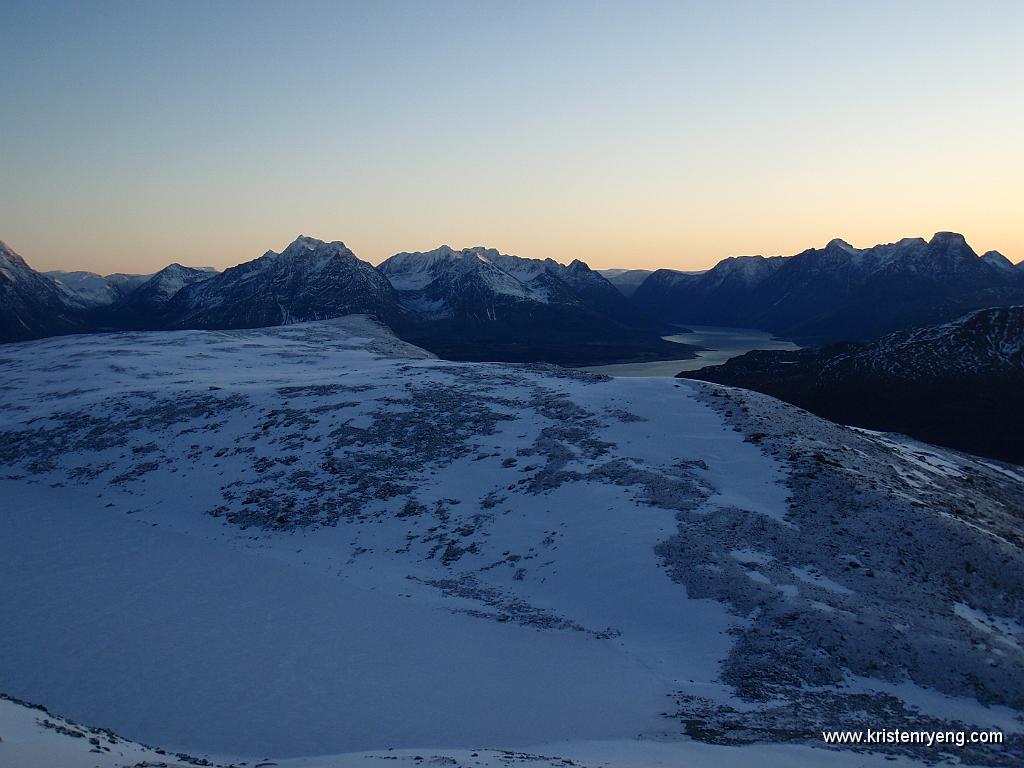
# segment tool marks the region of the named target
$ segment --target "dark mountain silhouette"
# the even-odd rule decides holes
[[[950,323],[891,334],[871,342],[836,344],[819,349],[750,352],[718,366],[680,373],[679,377],[710,381],[764,392],[838,422],[878,430],[904,433],[928,442],[1024,464],[1024,405],[1019,394],[1024,390],[1024,305],[977,310]]]
[[[726,259],[707,272],[695,274],[660,270],[652,274],[637,290],[632,299],[637,306],[667,322],[758,328],[808,344],[871,339],[893,331],[951,320],[973,309],[1024,302],[1024,273],[994,251],[979,257],[960,234],[939,232],[929,242],[917,237],[860,250],[837,238],[821,249],[811,249],[790,257],[741,257]]]
[[[51,279],[35,271],[16,253],[5,244],[0,241],[0,341],[19,341],[77,332],[87,329],[89,324],[85,318],[85,304],[78,300],[62,289]]]
[[[570,364],[598,363],[626,359],[652,359],[692,354],[689,347],[664,341],[654,332],[651,321],[633,307],[611,283],[578,259],[566,266],[552,260],[532,260],[501,254],[497,250],[480,247],[457,250],[444,246],[429,252],[399,253],[378,267],[399,292],[400,300],[409,313],[394,327],[403,338],[446,357],[474,360],[546,361]]]
[[[262,327],[331,318],[351,314],[369,314],[384,320],[391,320],[400,314],[396,294],[387,280],[370,264],[360,260],[341,242],[326,242],[301,235],[280,253],[268,251],[264,256],[229,269],[208,279],[183,285],[164,306],[162,326],[170,328],[210,328],[223,329]]]

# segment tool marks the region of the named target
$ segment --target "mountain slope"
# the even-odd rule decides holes
[[[447,245],[433,251],[397,254],[381,264],[379,269],[402,294],[406,304],[430,319],[463,319],[494,321],[522,310],[525,302],[563,305],[567,308],[583,307],[619,322],[635,321],[639,316],[616,288],[601,275],[579,260],[563,265],[551,259],[528,259],[501,254],[495,249],[476,247],[456,251]]]
[[[875,429],[906,433],[927,441],[1024,464],[1024,409],[1019,402],[1024,382],[1024,305],[975,311],[951,323],[895,333],[869,343],[835,345],[795,352],[757,351],[732,359],[722,365],[679,374],[685,377],[759,390],[837,421]]]
[[[633,296],[634,303],[669,321],[759,328],[807,343],[867,339],[912,327],[951,320],[971,309],[1024,302],[1024,278],[1002,257],[992,251],[979,258],[960,234],[939,232],[929,241],[911,237],[895,243],[860,250],[839,239],[820,249],[812,249],[791,257],[743,257],[725,260],[703,274],[689,274],[660,270],[645,281]]]
[[[683,322],[685,318],[695,318],[691,323],[756,328],[753,308],[758,287],[782,263],[781,258],[766,259],[760,256],[726,258],[707,272],[680,272],[666,269],[656,270],[637,287],[632,296],[633,302],[657,316],[673,322]]]
[[[446,357],[458,359],[527,361],[534,360],[578,364],[668,356],[686,357],[689,348],[661,340],[642,313],[634,309],[614,286],[578,259],[566,267],[552,260],[524,259],[481,247],[457,250],[444,246],[429,252],[398,253],[378,266],[398,292],[402,303],[410,312],[405,322],[395,326],[400,336]]]
[[[212,270],[186,267],[174,262],[148,278],[115,303],[93,315],[100,324],[122,329],[159,329],[167,323],[167,306],[182,288],[210,279],[217,273]]]
[[[326,242],[301,235],[280,253],[269,251],[262,257],[226,270],[208,279],[186,285],[164,306],[164,326],[172,328],[239,328],[262,327],[336,317],[356,313],[368,313],[387,320],[400,315],[396,295],[390,284],[369,264],[360,260],[341,242]]]
[[[624,295],[628,297],[632,295],[643,281],[653,272],[653,270],[641,269],[629,269],[614,268],[608,269],[597,270],[601,275],[615,286]]]
[[[25,340],[80,331],[86,326],[83,317],[84,305],[58,286],[49,278],[35,271],[17,254],[4,243],[0,241],[0,342]]]
[[[52,279],[76,301],[86,306],[96,307],[110,305],[121,300],[151,276],[119,273],[103,276],[87,271],[50,271],[43,274]]]
[[[494,746],[546,754],[610,763],[609,743],[631,767],[656,743],[662,765],[769,759],[758,741],[818,766],[824,728],[1005,729],[1007,744],[928,748],[907,743],[871,747],[895,758],[1010,766],[1024,757],[1019,715],[1024,709],[1024,541],[1020,527],[1024,480],[1017,468],[842,427],[762,395],[672,379],[607,379],[551,367],[441,362],[360,317],[255,330],[107,334],[20,344],[4,350],[8,386],[0,390],[0,573],[1,679],[9,693],[136,739],[195,751],[287,757],[394,748]]]

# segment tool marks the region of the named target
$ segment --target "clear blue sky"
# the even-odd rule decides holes
[[[795,252],[840,235],[858,246],[946,229],[962,230],[979,251],[996,247],[1015,260],[1024,259],[1021,182],[1024,177],[1024,2],[434,2],[4,2],[0,8],[3,119],[0,123],[0,237],[39,268],[151,271],[171,261],[224,267],[283,246],[300,233],[343,241],[374,263],[397,251],[483,244],[526,257],[584,258],[594,266],[704,267],[729,254]]]

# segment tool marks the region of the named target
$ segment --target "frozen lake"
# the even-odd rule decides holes
[[[705,347],[706,351],[698,353],[698,357],[693,359],[652,361],[587,367],[582,370],[619,377],[671,377],[684,370],[695,370],[708,366],[721,364],[727,360],[753,350],[796,350],[800,347],[792,342],[776,338],[769,333],[752,329],[709,326],[691,326],[692,332],[666,336],[665,340]]]

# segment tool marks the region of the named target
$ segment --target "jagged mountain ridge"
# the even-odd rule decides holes
[[[387,321],[401,315],[395,291],[384,277],[368,263],[360,260],[340,240],[329,243],[301,235],[280,253],[269,251],[261,257],[228,269],[207,280],[186,285],[169,300],[163,310],[165,328],[240,328],[263,327],[336,317],[351,314],[370,314]]]
[[[31,280],[20,282],[20,320],[1,332],[7,341],[83,330],[254,327],[367,312],[386,320],[404,337],[445,356],[470,359],[543,360],[575,364],[684,357],[682,345],[667,346],[655,332],[666,323],[690,322],[760,328],[809,343],[874,337],[896,330],[949,320],[971,309],[1024,302],[1024,271],[993,250],[979,258],[960,235],[939,232],[929,243],[917,237],[860,250],[839,239],[792,257],[734,257],[701,274],[657,270],[627,299],[605,277],[578,260],[564,266],[550,259],[524,259],[481,247],[457,250],[444,246],[427,253],[399,253],[375,269],[342,245],[301,236],[280,254],[272,252],[215,276],[173,265],[159,274],[161,285],[145,284],[104,306]],[[32,272],[19,258],[18,274]],[[109,290],[123,290],[111,275]]]
[[[525,259],[480,246],[459,250],[444,246],[429,252],[399,253],[382,263],[378,269],[393,284],[410,315],[394,326],[401,337],[447,358],[477,360],[544,361],[576,364],[691,354],[688,347],[663,341],[643,314],[637,311],[611,283],[578,259],[565,266],[551,259]]]
[[[835,344],[821,349],[751,352],[720,365],[678,374],[683,378],[699,379],[761,391],[842,423],[907,434],[934,443],[1024,464],[1024,409],[1020,405],[1020,393],[1024,387],[1024,305],[974,311],[950,323],[894,333],[871,342]]]
[[[217,274],[214,270],[187,267],[177,263],[173,263],[151,276],[116,303],[97,312],[95,318],[104,325],[121,329],[143,330],[162,327],[166,323],[167,305],[183,288],[212,278]]]
[[[820,249],[811,249],[790,257],[753,256],[728,258],[704,273],[692,274],[661,270],[652,274],[637,290],[632,301],[655,315],[672,322],[758,328],[811,344],[875,338],[893,331],[951,320],[973,309],[1024,302],[1024,277],[1000,254],[990,251],[980,258],[959,233],[939,232],[929,242],[921,238],[906,238],[897,242],[860,250],[837,238]]]
[[[407,306],[429,319],[489,321],[500,321],[499,315],[521,310],[524,302],[582,307],[620,321],[636,320],[638,315],[615,287],[600,274],[578,259],[565,266],[551,259],[529,259],[503,254],[494,249],[481,246],[457,250],[446,245],[429,252],[399,253],[383,262],[379,268],[401,294]]]

